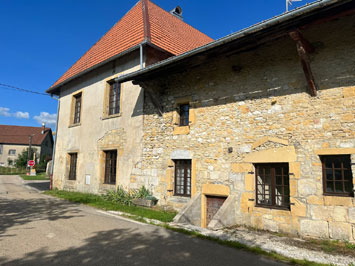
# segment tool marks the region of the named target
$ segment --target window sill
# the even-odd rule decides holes
[[[190,126],[178,126],[174,127],[173,135],[188,135],[190,132]]]
[[[119,114],[107,115],[103,116],[101,119],[101,120],[105,120],[115,118],[123,116],[122,115],[122,113],[117,113]]]
[[[349,194],[345,194],[329,193],[323,193],[323,196],[332,197],[340,197],[353,198],[354,196],[355,195]]]
[[[191,195],[183,195],[175,194],[172,196],[176,197],[189,198],[191,198]]]
[[[280,207],[276,206],[264,205],[260,205],[256,204],[255,207],[262,208],[272,209],[286,211],[290,211],[290,207]]]
[[[77,124],[73,124],[69,125],[69,128],[78,127],[76,126],[81,126],[81,123],[75,123]]]

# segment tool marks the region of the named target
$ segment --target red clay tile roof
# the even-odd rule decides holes
[[[33,134],[32,143],[34,145],[41,145],[45,138],[49,133],[51,131],[50,128],[46,128],[45,134],[41,134],[42,128],[43,127],[34,127],[20,126],[0,125],[0,144],[19,144],[28,145],[29,143],[29,136]]]
[[[199,47],[204,45],[213,41],[213,39],[202,33],[185,22],[166,11],[149,1],[148,2],[148,10],[150,26],[151,42],[157,46],[175,55],[178,55]]]
[[[213,39],[202,33],[173,15],[154,4],[149,0],[141,0],[120,20],[96,43],[68,70],[50,87],[52,88],[90,68],[111,58],[145,41],[149,42],[169,52],[174,55],[180,54],[204,45],[213,41]]]

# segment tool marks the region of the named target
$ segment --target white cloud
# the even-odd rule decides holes
[[[0,116],[3,116],[8,117],[12,115],[9,113],[10,109],[9,108],[1,107],[0,108]]]
[[[56,124],[57,114],[50,114],[47,112],[41,112],[39,116],[34,116],[33,118],[40,124],[44,123],[49,127],[55,127]]]
[[[10,117],[14,117],[20,119],[27,119],[29,118],[29,114],[28,112],[24,112],[18,111],[14,113],[11,113],[9,108],[4,107],[0,107],[0,116]]]
[[[29,119],[29,113],[27,112],[23,112],[19,111],[15,113],[14,112],[13,116],[20,119]]]

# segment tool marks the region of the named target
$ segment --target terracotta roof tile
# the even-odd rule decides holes
[[[204,45],[213,41],[213,39],[202,33],[188,24],[184,22],[180,19],[172,15],[156,5],[149,1],[148,4],[150,26],[151,28],[151,42],[161,48],[166,50],[175,55],[181,54]]]
[[[120,20],[96,43],[71,67],[50,87],[52,88],[90,68],[111,58],[141,43],[145,40],[150,42],[174,55],[183,53],[213,41],[212,39],[156,5],[148,0],[141,0]],[[145,9],[148,5],[146,17],[144,15],[143,7]]]
[[[48,135],[51,130],[50,128],[46,128],[45,134],[41,134],[42,130],[42,127],[34,127],[20,126],[0,125],[0,144],[19,144],[28,145],[29,143],[29,136],[33,134],[32,143],[34,145],[41,145],[46,136]]]

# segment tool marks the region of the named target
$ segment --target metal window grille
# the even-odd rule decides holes
[[[111,151],[106,151],[105,153],[106,157],[105,162],[105,178],[104,182],[107,184],[115,184],[116,182],[116,174],[117,156],[117,151],[115,150]]]
[[[81,103],[82,95],[81,93],[74,96],[75,101],[74,114],[74,124],[76,124],[80,123],[81,109]]]
[[[117,114],[120,113],[120,105],[121,89],[121,85],[119,82],[115,82],[110,84],[109,103],[109,115]]]
[[[352,196],[354,195],[353,190],[353,179],[351,167],[351,162],[350,155],[334,155],[330,156],[321,156],[322,165],[323,181],[323,191],[325,195],[335,195]]]
[[[180,196],[191,196],[191,160],[175,160],[175,193],[173,194]]]
[[[289,208],[290,204],[289,181],[289,169],[288,164],[257,164],[256,167],[256,206],[264,206],[278,208]]]
[[[179,126],[188,126],[189,124],[189,104],[183,104],[179,106],[179,113],[180,119]]]
[[[69,176],[69,180],[76,180],[76,176],[77,162],[77,153],[68,154],[70,155],[70,165]]]

